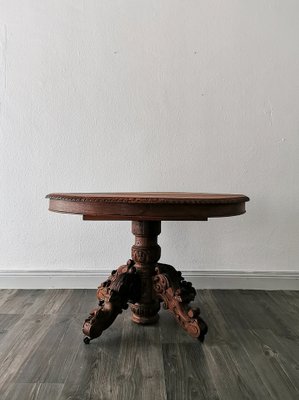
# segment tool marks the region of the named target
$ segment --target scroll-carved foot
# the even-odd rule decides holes
[[[140,296],[140,279],[134,266],[134,261],[129,260],[127,264],[120,267],[112,272],[108,279],[98,287],[97,296],[99,300],[99,307],[92,310],[89,316],[85,321],[83,325],[83,333],[87,335],[84,339],[84,343],[88,344],[90,340],[100,336],[104,330],[108,328],[113,323],[117,316],[124,309],[128,309],[128,301],[137,302]]]
[[[185,281],[180,272],[176,271],[175,268],[170,265],[158,263],[156,269],[156,274],[153,278],[153,286],[157,295],[164,304],[165,308],[172,312],[181,326],[193,337],[203,342],[206,333],[208,328],[205,322],[201,318],[199,308],[192,308],[187,304],[195,299],[196,292],[191,283]]]

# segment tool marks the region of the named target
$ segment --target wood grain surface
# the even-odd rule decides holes
[[[299,292],[289,292],[204,290],[198,292],[196,305],[201,305],[203,317],[209,320],[209,333],[203,345],[195,341],[181,329],[171,315],[162,310],[158,324],[150,326],[142,326],[131,323],[129,311],[122,313],[111,327],[96,341],[87,346],[82,341],[81,324],[86,311],[96,298],[93,290],[0,290],[0,400],[18,399],[27,400],[127,400],[165,400],[206,399],[225,400],[256,399],[295,400],[299,398]]]
[[[245,203],[250,200],[247,196],[240,194],[213,194],[203,193],[163,192],[141,192],[137,193],[132,192],[128,193],[51,193],[46,196],[49,200],[49,210],[56,212],[77,214],[81,214],[85,220],[130,220],[134,221],[167,220],[206,220],[213,217],[224,217],[238,215],[245,213]]]
[[[224,194],[177,192],[118,192],[114,193],[56,193],[48,194],[45,198],[60,200],[84,202],[105,202],[128,203],[157,203],[164,204],[162,203],[171,204],[192,204],[196,203],[200,204],[207,203],[231,203],[249,201],[248,197],[241,194]]]

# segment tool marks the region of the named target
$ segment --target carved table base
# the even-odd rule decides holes
[[[190,302],[194,300],[196,292],[191,283],[185,281],[180,272],[170,265],[158,263],[161,251],[160,247],[157,243],[157,237],[161,231],[161,221],[132,221],[132,231],[135,236],[135,243],[132,249],[132,259],[124,265],[113,271],[108,279],[98,287],[97,296],[100,305],[90,313],[83,326],[83,331],[86,336],[83,341],[88,344],[90,340],[100,336],[104,330],[110,326],[123,309],[128,309],[128,302],[133,313],[132,319],[135,323],[144,324],[150,324],[158,321],[158,312],[160,308],[160,302],[164,302],[164,307],[173,313],[180,325],[193,337],[203,341],[207,330],[207,325],[200,317],[200,310],[189,306]]]

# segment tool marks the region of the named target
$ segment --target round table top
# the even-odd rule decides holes
[[[206,220],[213,217],[225,217],[239,215],[245,213],[245,202],[250,201],[247,196],[240,194],[219,194],[199,193],[177,192],[130,192],[120,193],[53,193],[46,196],[50,201],[49,210],[62,213],[81,214],[85,220],[134,220],[139,221],[162,220]]]

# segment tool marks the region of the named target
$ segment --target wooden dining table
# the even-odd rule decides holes
[[[183,278],[182,273],[169,264],[159,263],[161,249],[158,243],[158,236],[161,232],[161,221],[206,221],[211,218],[217,218],[237,216],[245,213],[245,203],[250,200],[247,196],[240,194],[220,194],[177,192],[127,192],[123,193],[51,193],[46,196],[49,200],[49,210],[60,213],[83,215],[83,220],[97,221],[110,220],[125,220],[132,221],[132,232],[135,237],[135,242],[131,249],[131,259],[125,264],[113,270],[105,282],[101,283],[97,290],[98,306],[92,310],[83,323],[84,342],[88,344],[91,340],[100,336],[113,322],[120,313],[129,306],[132,312],[132,321],[138,324],[151,324],[156,322],[159,317],[160,304],[164,302],[164,307],[172,313],[182,328],[186,330],[189,335],[203,341],[208,329],[206,323],[200,316],[200,309],[189,304],[195,299],[196,292],[191,283]],[[114,241],[112,246],[118,246]]]

